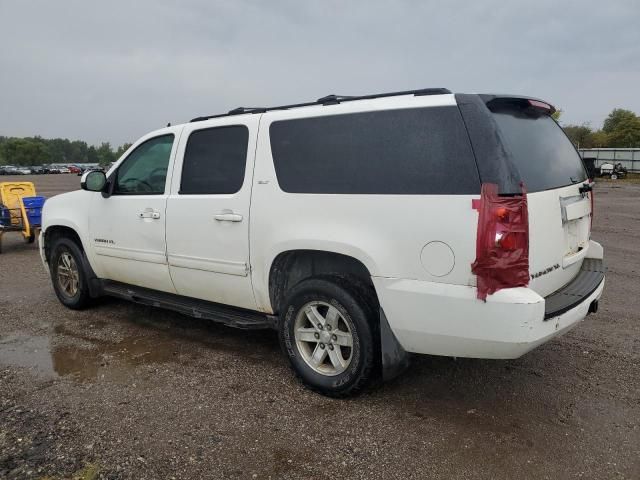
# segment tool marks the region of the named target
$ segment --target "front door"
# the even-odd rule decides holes
[[[167,202],[167,254],[171,276],[177,292],[182,295],[249,309],[256,309],[251,282],[249,256],[249,211],[254,158],[259,116],[254,115],[241,120],[230,117],[193,123],[185,127],[178,150],[175,171],[170,195]]]
[[[166,256],[165,227],[165,216],[168,186],[168,174],[171,170],[171,159],[176,147],[179,130],[143,139],[109,176],[111,196],[95,195],[92,201],[89,229],[96,260],[96,273],[103,278],[168,292],[175,292],[169,274]]]

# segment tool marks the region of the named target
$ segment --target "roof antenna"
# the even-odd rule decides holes
[[[168,124],[167,122],[167,127],[170,127],[171,125],[170,121]]]

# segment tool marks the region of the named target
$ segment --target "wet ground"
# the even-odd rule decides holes
[[[84,312],[66,310],[55,298],[34,246],[22,242],[16,234],[5,234],[4,252],[0,257],[0,478],[201,478],[505,478],[640,478],[640,186],[617,183],[598,184],[593,238],[605,244],[608,269],[607,285],[599,311],[569,333],[516,360],[504,362],[417,356],[408,372],[393,382],[352,400],[331,400],[304,390],[291,375],[272,332],[243,332],[159,310],[108,299]],[[39,193],[48,196],[77,187],[79,179],[73,175],[33,177]]]

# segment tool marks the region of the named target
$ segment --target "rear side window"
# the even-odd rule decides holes
[[[391,110],[278,121],[270,125],[271,146],[278,182],[283,191],[294,193],[347,194],[472,194],[480,192],[478,173],[470,143],[457,106]]]
[[[191,133],[187,142],[184,157],[181,181],[180,194],[233,194],[240,190],[244,181],[247,156],[248,140],[248,130],[246,126],[230,126],[198,130]]]
[[[497,124],[506,147],[514,164],[518,170],[527,190],[533,192],[557,188],[583,181],[587,178],[586,172],[580,158],[573,145],[555,121],[547,115],[534,113],[525,109],[507,108],[493,109],[493,116]]]

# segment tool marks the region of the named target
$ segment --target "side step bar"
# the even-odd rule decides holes
[[[104,294],[145,305],[172,310],[189,316],[211,320],[232,327],[242,329],[275,329],[277,325],[277,317],[248,310],[228,306],[174,294],[162,292],[107,280],[102,280],[102,290]]]

